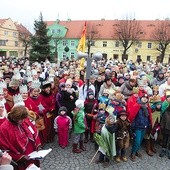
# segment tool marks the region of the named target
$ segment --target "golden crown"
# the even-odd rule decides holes
[[[154,103],[159,102],[161,102],[161,97],[158,95],[153,95],[150,99],[150,101]]]
[[[106,107],[106,104],[104,103],[99,103],[99,109],[104,109],[105,111]]]
[[[139,87],[133,87],[133,92],[134,94],[138,94],[139,92]]]
[[[159,86],[158,85],[154,85],[153,87],[153,91],[157,92],[159,90]]]

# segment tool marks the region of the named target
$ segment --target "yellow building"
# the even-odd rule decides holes
[[[30,33],[22,24],[18,24],[10,19],[10,18],[6,19],[0,19],[0,56],[5,56],[10,57],[8,56],[23,57],[24,55],[24,50],[25,48],[22,41],[20,39],[20,34],[24,32],[27,32],[27,34],[31,34]]]
[[[115,59],[122,60],[123,48],[123,47],[118,37],[115,32],[115,28],[119,25],[121,20],[107,20],[101,19],[103,20],[88,20],[87,23],[87,33],[86,38],[87,42],[88,37],[94,36],[93,39],[93,44],[90,49],[90,53],[100,52],[102,53],[104,58],[111,59],[109,58]],[[159,48],[159,43],[152,35],[154,30],[158,27],[160,23],[164,24],[165,22],[166,21],[167,25],[167,29],[163,30],[160,29],[159,33],[167,32],[166,38],[170,40],[170,21],[166,20],[137,20],[139,22],[140,26],[140,38],[138,39],[138,43],[135,42],[128,50],[127,52],[128,60],[131,60],[136,61],[138,57],[139,58],[146,62],[147,61],[154,61],[158,60],[160,56],[160,52],[156,49]],[[63,42],[70,41],[78,42],[78,41],[81,37],[82,30],[85,22],[84,20],[74,21],[70,20],[66,21],[61,21],[57,20],[58,25],[64,26],[68,30],[65,37],[64,36]],[[168,45],[166,49],[164,60],[164,63],[170,63],[170,45]],[[55,21],[46,21],[48,27],[55,24]],[[63,50],[63,56],[59,56],[63,59],[65,54]],[[67,45],[71,49],[73,48],[71,47],[68,42]],[[54,27],[51,31],[51,33],[55,31]],[[74,52],[70,50],[70,57],[72,52],[74,55]],[[76,49],[77,45],[75,42],[75,47]],[[56,32],[58,30],[57,26],[56,28]],[[86,49],[86,53],[88,51],[87,47]],[[125,31],[126,29],[126,24],[125,26]],[[90,36],[87,34],[91,34]],[[62,51],[60,54],[62,55]],[[136,20],[133,20],[135,22]]]

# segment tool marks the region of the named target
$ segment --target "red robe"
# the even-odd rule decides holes
[[[37,164],[35,165],[39,166],[39,161],[35,160],[29,160],[23,163],[19,162],[18,161],[24,156],[29,154],[34,151],[36,151],[41,144],[38,136],[38,132],[36,128],[30,121],[27,117],[26,119],[24,119],[21,125],[12,123],[7,118],[6,120],[0,127],[0,149],[5,150],[9,150],[8,154],[9,153],[12,156],[13,160],[17,162],[18,164],[17,170],[24,170],[32,163]]]
[[[32,111],[36,113],[38,116],[39,109],[38,111],[38,107],[30,97],[28,97],[25,101],[24,99],[25,107],[29,108],[27,109],[31,111]]]
[[[45,129],[41,132],[43,133],[43,138],[45,142],[52,142],[54,139],[55,134],[54,127],[53,127],[55,115],[54,116],[55,112],[54,114],[55,106],[55,98],[53,94],[52,93],[50,94],[45,94],[43,91],[42,94],[40,96],[46,105],[46,106],[44,105],[45,108],[47,105],[47,111],[44,116]],[[43,106],[43,103],[42,104]]]
[[[48,108],[46,104],[43,99],[42,95],[40,95],[36,98],[34,98],[30,97],[34,103],[38,108],[38,116],[43,117],[45,117],[47,112],[49,111],[47,110]],[[47,132],[46,131],[45,129],[41,131],[39,131],[39,135],[42,145],[44,144],[46,140],[44,140],[43,134]],[[44,107],[39,106],[41,105]],[[44,131],[46,132],[43,132]]]
[[[0,118],[0,125],[1,127],[2,123],[7,119],[4,117],[2,118]]]

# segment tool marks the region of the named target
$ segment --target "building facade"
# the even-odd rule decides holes
[[[88,41],[89,33],[97,32],[93,39],[90,49],[91,54],[98,52],[102,53],[104,58],[122,60],[123,48],[121,42],[117,36],[115,36],[114,28],[117,24],[119,20],[96,20],[92,21],[87,21],[87,28],[86,41]],[[79,41],[80,40],[82,31],[85,21],[72,21],[70,20],[66,21],[62,21],[56,20],[58,21],[47,21],[47,26],[50,34],[54,37],[56,36],[55,32],[64,33],[60,36],[60,41],[57,47],[58,57],[59,62],[67,57],[70,58],[77,58],[77,52],[76,52]],[[132,45],[127,51],[127,59],[135,61],[138,59],[142,59],[143,62],[150,61],[155,61],[159,59],[161,53],[156,49],[159,48],[159,42],[153,37],[153,33],[154,29],[158,26],[159,20],[139,20],[140,26],[142,31],[140,33],[141,35],[139,40],[132,44]],[[165,52],[164,62],[170,62],[170,45],[168,45]],[[66,45],[69,50],[65,51]],[[168,37],[170,41],[170,30]],[[170,26],[166,29],[170,29]],[[88,50],[86,48],[86,53]]]
[[[30,35],[30,33],[22,24],[18,24],[10,19],[10,18],[6,19],[0,19],[0,56],[3,57],[1,56],[9,57],[13,56],[18,57],[23,57],[25,55],[24,52],[25,48],[23,43],[21,39],[20,38],[20,34],[23,33],[27,33],[25,34]]]

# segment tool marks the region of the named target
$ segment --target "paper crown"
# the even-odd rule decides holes
[[[27,76],[27,83],[30,82],[34,81],[33,80],[33,78],[29,76],[28,78]]]
[[[114,96],[115,100],[120,101],[124,100],[124,95],[118,92],[116,93],[115,94],[115,98]]]
[[[19,87],[19,92],[22,93],[28,93],[28,89],[26,85],[22,85],[20,86]]]
[[[44,86],[48,84],[51,84],[50,81],[43,81],[42,84]]]
[[[133,87],[133,92],[134,94],[138,94],[139,92],[139,88],[137,87]]]
[[[158,85],[154,85],[153,87],[153,91],[158,92],[159,90],[159,86]]]
[[[41,83],[39,81],[35,80],[34,80],[31,85],[31,88],[34,89],[39,89],[41,85]]]
[[[104,103],[99,103],[99,108],[98,106],[99,110],[105,110],[106,108],[106,104]]]
[[[13,96],[14,106],[24,106],[25,105],[23,101],[22,95],[21,94],[17,94]]]
[[[0,88],[5,89],[7,89],[7,83],[4,81],[0,81]]]
[[[158,95],[153,95],[150,99],[151,102],[154,103],[161,102],[161,97]]]
[[[3,88],[0,87],[0,94],[4,94]]]
[[[37,75],[37,70],[34,69],[30,72],[32,72],[32,75]]]

